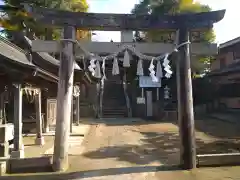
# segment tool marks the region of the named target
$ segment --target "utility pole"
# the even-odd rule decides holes
[[[60,62],[59,77],[58,87],[57,104],[57,117],[55,137],[54,146],[53,167],[55,171],[63,171],[68,168],[68,141],[70,133],[71,112],[72,106],[71,107],[72,102],[73,88],[74,65],[74,53],[73,55],[74,46],[73,42],[69,41],[65,41],[63,44],[63,48]],[[64,39],[70,39],[75,40],[75,28],[67,26],[68,27],[64,27]]]
[[[196,154],[195,135],[194,114],[193,109],[192,86],[191,72],[190,57],[190,51],[189,44],[187,44],[179,48],[180,52],[180,61],[178,65],[179,77],[179,82],[180,86],[178,91],[179,101],[178,105],[179,115],[178,115],[180,123],[180,133],[182,146],[181,147],[181,159],[182,165],[184,169],[191,169],[196,168]],[[183,28],[179,30],[179,44],[189,41],[189,33],[187,28]]]

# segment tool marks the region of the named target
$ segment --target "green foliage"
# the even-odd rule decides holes
[[[172,0],[165,0],[161,1],[153,0],[142,0],[138,5],[137,3],[132,11],[133,14],[150,14],[159,15],[170,14],[191,13],[208,12],[212,10],[209,6],[200,4],[198,3],[194,3],[193,0],[182,0],[178,1]],[[151,31],[143,33],[135,32],[135,38],[137,42],[139,40],[144,41],[157,42],[172,43],[174,42],[176,38],[176,34],[175,32],[171,30],[167,31],[159,30],[158,31],[154,30],[155,31]],[[214,29],[202,29],[197,31],[191,32],[190,37],[191,42],[214,42],[215,38],[215,34],[213,30]],[[208,67],[209,61],[212,59],[209,57],[200,57],[196,59],[198,59],[201,65],[198,67],[194,67],[194,73],[203,73]],[[141,34],[145,34],[142,37]],[[198,63],[192,63],[195,64],[200,64]]]
[[[44,26],[40,24],[33,20],[33,18],[28,15],[22,15],[25,13],[21,11],[22,10],[16,11],[12,9],[7,8],[2,10],[7,14],[3,17],[2,15],[1,21],[1,25],[7,30],[22,30],[24,29],[31,30],[37,37],[45,39],[59,39],[61,32],[60,30],[53,27]],[[4,0],[4,3],[13,7],[20,7],[22,3],[29,3],[30,4],[37,7],[42,7],[72,11],[77,12],[87,12],[89,6],[88,5],[86,0],[29,0],[26,2],[26,0]],[[80,30],[77,30],[78,39],[79,38],[85,38],[85,36],[89,36],[89,32],[82,31],[78,32]]]

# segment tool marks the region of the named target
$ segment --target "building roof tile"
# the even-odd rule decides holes
[[[15,45],[3,37],[0,36],[0,54],[8,59],[10,59],[18,63],[29,66],[34,66],[28,59],[24,50],[23,50],[19,47]]]

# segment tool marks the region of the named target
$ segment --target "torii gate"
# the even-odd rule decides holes
[[[72,12],[63,11],[50,9],[25,6],[25,9],[35,18],[39,21],[45,24],[64,27],[64,41],[62,49],[62,55],[59,72],[59,79],[57,103],[57,121],[55,139],[53,164],[56,171],[65,169],[68,164],[68,141],[69,133],[72,95],[74,53],[75,32],[76,28],[80,28],[84,30],[129,31],[139,30],[141,31],[165,29],[168,30],[170,29],[175,31],[179,30],[179,43],[189,42],[189,31],[194,29],[211,28],[213,24],[224,18],[225,10],[192,14],[154,16],[150,15],[116,14],[107,14]],[[190,64],[190,45],[187,44],[179,48],[180,58],[178,62],[178,99],[179,103],[178,110],[178,117],[180,124],[180,132],[182,148],[181,153],[182,166],[186,169],[191,169],[196,167],[196,151],[195,146],[194,123],[192,96],[191,71]],[[152,44],[147,43],[143,44],[133,43],[129,43],[133,46],[138,47],[142,53],[149,53],[153,55],[172,51],[173,45],[169,44],[156,43]],[[89,51],[93,53],[113,53],[119,45],[118,43],[112,43],[92,42],[90,43],[80,43]],[[217,52],[217,46],[213,44],[191,44],[191,53],[198,54],[213,54]],[[33,51],[55,52],[60,50],[59,43],[51,41],[36,43]]]

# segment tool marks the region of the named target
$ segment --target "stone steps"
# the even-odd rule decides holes
[[[126,107],[125,98],[123,90],[123,87],[119,79],[112,79],[105,82],[105,88],[103,96],[103,109],[102,111],[103,117],[111,118],[114,117],[126,117],[127,113],[126,112]]]

